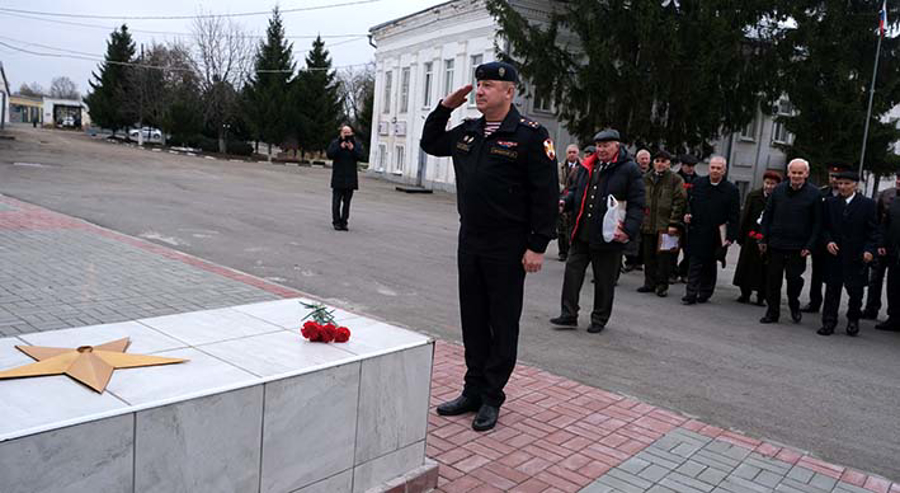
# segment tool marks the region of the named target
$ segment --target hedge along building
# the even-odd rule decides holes
[[[497,59],[497,47],[506,45],[498,35],[499,25],[487,10],[484,0],[454,0],[370,28],[371,43],[375,46],[376,76],[369,173],[397,182],[450,191],[456,190],[451,160],[427,155],[418,148],[424,120],[441,98],[466,83],[474,83],[474,69],[479,64]],[[738,132],[723,135],[714,143],[715,153],[727,156],[729,163],[729,179],[735,182],[743,195],[761,184],[763,175],[768,168],[783,172],[786,160],[778,145],[791,143],[792,136],[759,108],[753,121]],[[521,114],[546,126],[560,156],[567,145],[576,141],[557,119],[553,101],[526,85],[517,94],[515,102]],[[545,22],[549,17],[552,2],[536,0],[511,0],[510,4],[531,22]],[[480,117],[471,94],[467,104],[452,113],[450,127],[460,123],[463,119]],[[776,113],[791,112],[789,103],[784,100],[777,105]],[[705,175],[705,166],[700,166],[698,171]]]

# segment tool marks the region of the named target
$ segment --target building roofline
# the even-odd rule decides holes
[[[450,0],[418,11],[392,20],[387,21],[372,27],[369,29],[369,33],[373,34],[377,31],[396,23],[415,17],[435,9],[437,9],[457,2],[461,0]]]

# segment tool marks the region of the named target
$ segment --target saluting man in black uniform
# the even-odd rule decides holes
[[[503,390],[515,366],[520,317],[522,312],[525,274],[540,271],[546,246],[554,238],[558,209],[558,177],[554,146],[545,127],[521,116],[513,105],[517,72],[511,64],[492,62],[478,66],[475,72],[477,83],[476,104],[483,118],[467,120],[450,130],[445,129],[452,111],[465,103],[473,85],[462,87],[442,100],[425,122],[420,148],[434,156],[452,156],[455,173],[460,224],[458,252],[458,269],[461,321],[467,369],[462,396],[438,406],[437,412],[443,416],[478,411],[472,429],[483,431],[494,428],[505,397]]]

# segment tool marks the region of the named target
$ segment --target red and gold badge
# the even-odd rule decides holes
[[[556,156],[555,148],[552,140],[548,138],[544,142],[544,148],[546,154],[550,160],[555,160]]]

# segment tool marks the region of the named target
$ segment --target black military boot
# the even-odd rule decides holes
[[[478,409],[478,413],[472,423],[472,428],[476,431],[486,431],[495,427],[499,416],[499,407],[484,404]]]
[[[437,408],[437,414],[444,416],[454,416],[476,411],[480,408],[481,404],[480,399],[469,397],[465,395],[462,395],[455,399],[441,404]]]

